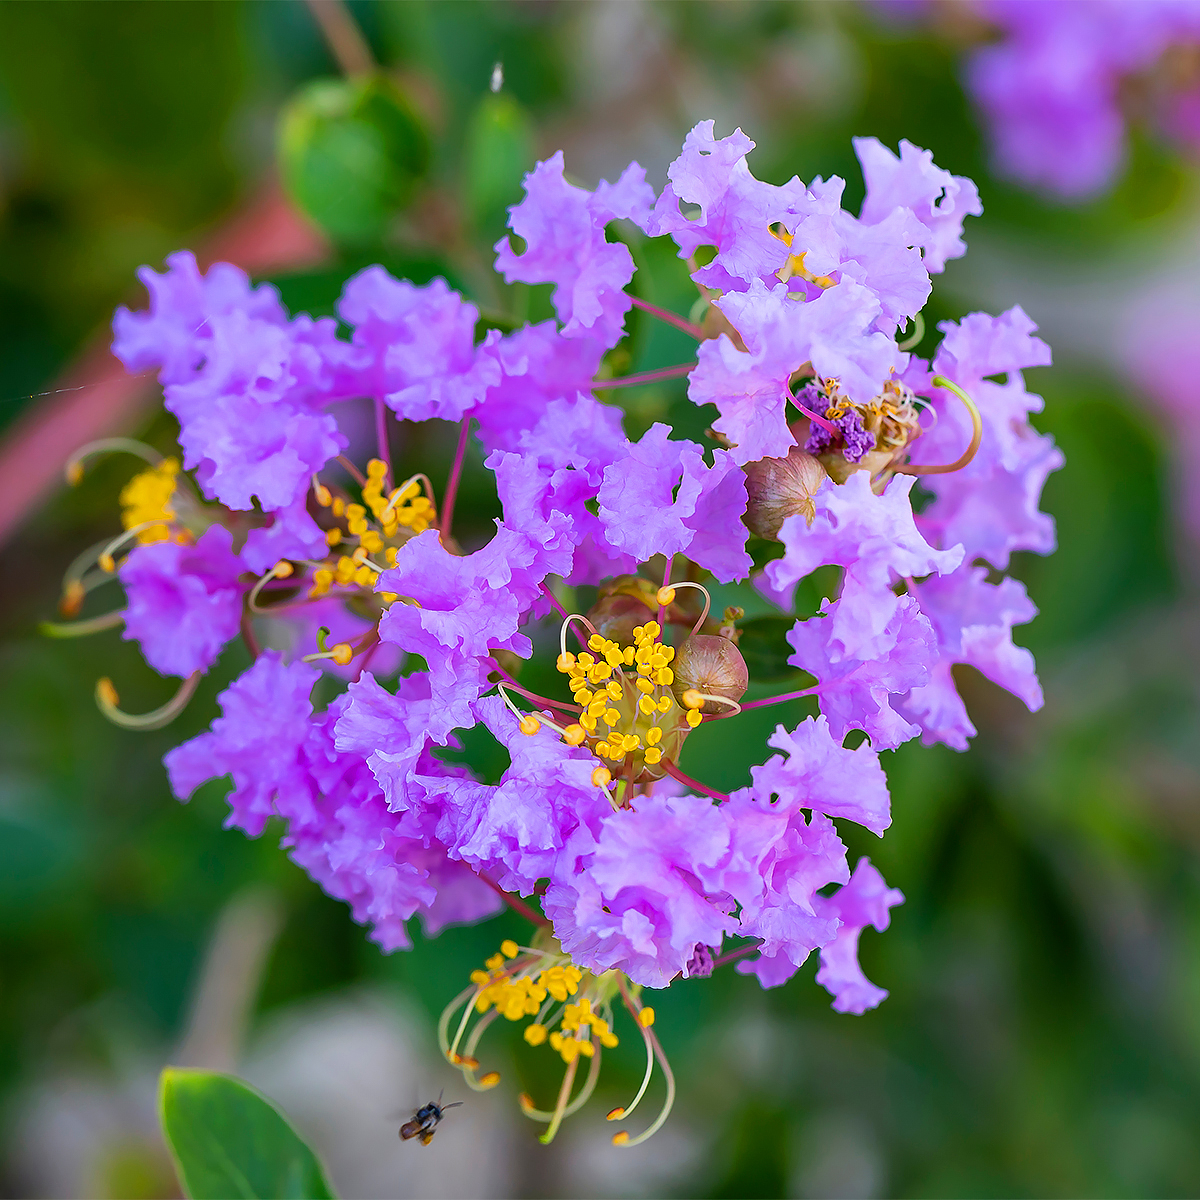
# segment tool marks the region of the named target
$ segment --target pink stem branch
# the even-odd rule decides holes
[[[581,710],[580,706],[566,702],[560,702],[540,695],[525,688],[516,681],[514,677],[492,658],[493,666],[497,673],[503,676],[507,687],[517,692],[526,698],[540,705],[556,708],[573,713],[579,713]]]
[[[491,888],[516,912],[535,924],[541,926],[550,926],[551,922],[546,917],[519,898],[514,896],[507,892],[485,874],[478,872],[478,877]]]
[[[753,708],[768,706],[785,702],[796,699],[818,694],[820,690],[819,685],[814,687],[794,692],[743,703],[741,705],[742,711]]]
[[[668,760],[664,758],[662,764],[668,774],[686,786],[719,801],[723,802],[729,799],[728,795],[707,786],[689,776]]]
[[[568,617],[568,613],[555,596],[553,592],[547,584],[543,581],[540,586],[543,592],[557,611],[564,619]]]
[[[387,491],[391,490],[393,477],[390,447],[387,429],[387,409],[382,399],[377,396],[374,401],[375,411],[375,424],[377,440],[377,451],[379,458],[387,465]]]
[[[440,534],[443,539],[449,536],[457,492],[462,471],[468,439],[470,420],[469,416],[463,418],[460,425],[460,433],[455,458],[444,495],[444,503],[440,527]]]
[[[673,313],[634,296],[630,298],[634,306],[643,310],[690,335],[699,341],[705,340],[705,333],[701,327]]]
[[[714,971],[719,967],[760,949],[762,945],[762,941],[755,941],[754,943],[740,947],[733,951],[719,957],[713,961],[713,967]]]
[[[696,367],[697,363],[693,362],[641,373],[610,379],[592,381],[588,386],[593,390],[604,390],[641,385],[686,376]]]
[[[836,437],[841,437],[841,431],[824,417],[820,416],[805,406],[795,397],[789,394],[789,398],[793,404],[801,413]]]

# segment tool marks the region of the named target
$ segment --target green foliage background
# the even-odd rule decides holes
[[[684,1117],[703,1139],[701,1158],[666,1185],[677,1194],[731,1197],[822,1193],[809,1168],[839,1128],[863,1129],[876,1165],[862,1192],[902,1196],[1193,1196],[1200,1188],[1200,904],[1196,621],[1187,545],[1176,537],[1165,458],[1170,442],[1107,371],[1063,355],[1029,376],[1069,462],[1045,491],[1061,535],[1058,554],[1018,564],[1043,615],[1019,636],[1038,656],[1049,700],[1036,716],[976,676],[963,684],[980,735],[968,756],[911,744],[887,756],[896,820],[884,841],[854,841],[908,897],[887,934],[864,936],[865,969],[893,993],[878,1011],[861,1018],[834,1015],[810,970],[771,993],[728,971],[662,995],[657,1026],[682,1082]],[[42,508],[0,552],[0,1092],[12,1096],[55,1061],[105,1062],[118,1028],[163,1045],[178,1035],[202,948],[222,904],[245,883],[269,881],[285,899],[287,918],[259,999],[258,1014],[363,979],[408,994],[433,1015],[518,921],[513,916],[386,958],[272,843],[224,831],[221,788],[208,787],[186,808],[170,798],[159,758],[215,715],[215,693],[246,664],[232,647],[178,723],[141,736],[105,725],[90,699],[96,677],[111,674],[131,711],[155,706],[167,689],[115,633],[72,644],[39,639],[34,625],[53,611],[62,570],[76,552],[114,528],[126,465],[110,461]],[[338,74],[301,3],[183,3],[25,3],[0,7],[0,429],[31,404],[120,302],[142,302],[132,272],[211,230],[251,196],[273,161],[275,122],[303,88]],[[1126,246],[1164,238],[1195,197],[1195,179],[1148,135],[1137,134],[1130,172],[1106,198],[1077,209],[1050,207],[992,177],[948,44],[850,5],[752,3],[652,5],[653,25],[694,86],[643,98],[675,143],[696,120],[716,115],[720,133],[739,120],[759,144],[752,163],[765,179],[844,175],[851,205],[862,188],[848,138],[864,133],[932,148],[939,164],[978,180],[987,212],[966,234],[1070,274]],[[580,81],[588,4],[361,3],[351,8],[431,138],[418,183],[386,181],[381,203],[406,206],[392,222],[370,213],[343,230],[331,265],[278,281],[291,306],[327,312],[347,272],[373,260],[420,280],[444,273],[502,323],[545,312],[544,294],[496,286],[487,265],[522,170],[582,130],[605,129],[610,159],[627,161],[626,118],[604,112]],[[663,414],[692,435],[710,422],[676,386],[625,393],[632,432]],[[684,312],[692,301],[678,263],[655,246],[636,246],[646,297]],[[686,766],[719,787],[738,784],[758,750],[710,741]],[[969,262],[952,264],[925,315],[933,323],[983,306]],[[635,320],[626,346],[632,371],[678,362],[674,331]],[[791,91],[747,87],[786,51],[810,76]],[[495,500],[476,461],[462,495],[481,538]],[[438,479],[452,448],[436,440],[405,443],[415,465]],[[767,1068],[728,1048],[749,1028],[770,1031]],[[109,1194],[157,1195],[155,1179],[122,1175]],[[620,1092],[639,1067],[618,1061],[607,1080]],[[486,90],[494,61],[505,63],[501,97]],[[172,427],[159,417],[146,435],[166,447]],[[506,1086],[475,1104],[512,1103]]]

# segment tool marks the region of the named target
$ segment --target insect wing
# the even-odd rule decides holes
[[[400,1127],[399,1136],[402,1140],[408,1140],[423,1133],[423,1127],[421,1122],[413,1120],[405,1123]]]

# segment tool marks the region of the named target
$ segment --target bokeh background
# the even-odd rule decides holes
[[[0,1192],[7,1196],[178,1196],[155,1129],[154,1077],[168,1059],[236,1070],[269,1092],[321,1149],[344,1196],[1188,1196],[1200,1193],[1200,627],[1195,599],[1200,553],[1182,518],[1178,419],[1148,401],[1130,358],[1131,305],[1196,275],[1200,224],[1196,168],[1150,129],[1134,127],[1128,169],[1101,198],[1070,206],[1046,202],[995,177],[962,82],[962,29],[883,7],[847,3],[353,2],[351,13],[429,137],[423,179],[386,223],[365,215],[330,238],[290,205],[276,150],[281,115],[310,82],[339,74],[309,8],[299,0],[145,3],[0,5],[0,639]],[[637,157],[658,186],[687,129],[707,116],[758,141],[751,166],[771,182],[839,173],[862,195],[849,137],[908,138],[978,183],[987,212],[966,226],[970,252],[938,280],[928,322],[1022,303],[1055,349],[1055,366],[1028,373],[1068,462],[1045,490],[1061,538],[1057,555],[1017,565],[1042,615],[1017,635],[1037,656],[1048,699],[1038,715],[969,672],[963,688],[980,734],[969,755],[912,743],[887,756],[896,818],[884,841],[857,844],[908,897],[886,935],[864,935],[864,966],[893,995],[865,1017],[834,1015],[810,968],[770,993],[727,969],[656,997],[659,1030],[682,1087],[669,1128],[638,1151],[611,1151],[602,1113],[634,1087],[641,1066],[616,1054],[597,1098],[547,1150],[515,1112],[515,1091],[550,1086],[503,1036],[490,1043],[504,1083],[453,1114],[428,1150],[395,1138],[405,1111],[456,1083],[431,1053],[435,1015],[501,937],[522,927],[513,915],[387,957],[277,849],[277,829],[255,841],[223,828],[222,789],[210,786],[184,807],[169,795],[160,755],[213,718],[216,692],[245,665],[231,648],[179,722],[160,733],[134,734],[107,725],[91,701],[96,678],[111,674],[132,711],[159,704],[167,687],[114,632],[70,642],[40,636],[71,557],[118,527],[116,499],[129,463],[105,461],[71,492],[53,483],[73,446],[102,430],[134,431],[166,449],[173,435],[152,387],[119,379],[103,352],[113,306],[144,301],[133,272],[184,245],[278,282],[292,306],[327,313],[346,273],[372,260],[420,280],[442,272],[488,307],[512,303],[487,277],[488,254],[524,169],[561,146],[570,173],[591,186]],[[677,384],[622,392],[634,431],[658,417],[706,424]],[[687,767],[720,787],[738,785],[752,759],[733,745]],[[644,262],[660,303],[690,304],[676,263]],[[635,370],[673,362],[670,340],[639,336],[630,345]],[[485,527],[493,501],[477,468],[460,503]],[[448,448],[408,444],[427,470]],[[495,62],[503,63],[503,92],[488,91]]]

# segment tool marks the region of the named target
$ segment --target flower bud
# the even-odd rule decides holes
[[[827,477],[827,472],[818,460],[797,446],[792,448],[786,458],[765,458],[749,464],[744,468],[747,482],[748,502],[745,523],[756,536],[776,541],[783,522],[791,515],[802,514],[810,526],[815,516],[814,495]]]
[[[748,685],[748,671],[741,653],[730,639],[718,635],[694,634],[687,639],[679,649],[672,664],[674,676],[672,690],[682,705],[684,693],[692,690],[737,701],[744,695]],[[727,707],[713,701],[706,701],[699,711],[711,715],[728,711]]]

